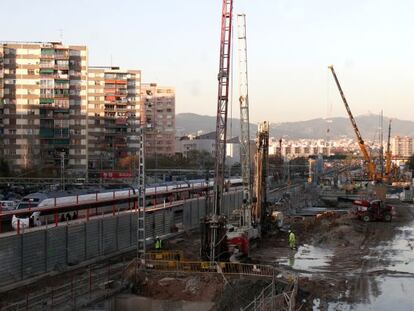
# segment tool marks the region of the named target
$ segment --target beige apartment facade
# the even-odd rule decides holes
[[[142,94],[143,103],[141,107],[141,123],[146,127],[145,132],[145,139],[146,155],[152,156],[161,155],[165,155],[167,156],[175,154],[175,89],[171,87],[160,86],[155,83],[151,83],[147,84],[142,84],[141,94]]]
[[[159,86],[155,83],[141,84],[141,70],[123,70],[118,67],[96,67],[88,66],[88,51],[86,46],[64,45],[60,42],[0,42],[0,159],[7,161],[13,171],[28,171],[49,172],[56,175],[60,174],[62,167],[66,176],[87,178],[90,171],[98,171],[118,168],[119,161],[130,156],[136,156],[139,146],[139,127],[146,125],[146,155],[173,155],[175,151],[175,88]]]
[[[2,42],[0,46],[0,156],[8,162],[13,170],[32,169],[42,170],[55,169],[63,163],[67,173],[76,176],[83,176],[87,167],[87,126],[85,117],[87,108],[87,48],[83,46],[65,46],[57,42],[34,43],[26,42]]]
[[[120,160],[129,156],[136,155],[139,147],[139,133],[141,101],[141,71],[137,70],[122,70],[118,67],[90,67],[88,75],[88,131],[89,169],[96,170],[115,169]]]

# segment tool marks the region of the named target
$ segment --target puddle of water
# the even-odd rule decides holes
[[[373,288],[370,289],[368,301],[364,303],[353,304],[339,303],[337,302],[333,303],[329,303],[328,309],[329,311],[346,310],[360,311],[371,310],[387,311],[391,310],[396,311],[404,311],[413,310],[413,304],[412,289],[414,286],[414,279],[410,278],[378,277],[375,281],[379,287],[374,290]]]
[[[403,227],[399,228],[399,232],[391,242],[385,243],[377,247],[373,248],[374,253],[384,260],[385,269],[392,271],[396,271],[410,273],[414,273],[414,226],[412,227]]]
[[[293,269],[312,272],[322,272],[324,268],[328,266],[333,253],[331,250],[317,247],[310,245],[306,244],[299,247],[296,253],[289,257],[282,258],[277,261],[278,263],[283,265],[287,265],[293,268]]]

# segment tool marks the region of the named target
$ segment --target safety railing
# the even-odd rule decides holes
[[[180,261],[184,260],[184,256],[183,251],[175,250],[171,250],[173,251],[152,251],[145,253],[145,259],[151,261],[157,260],[158,262],[159,260],[166,261]]]
[[[278,275],[280,279],[291,280],[295,277],[286,271],[280,270],[270,265],[254,264],[233,263],[227,262],[218,262],[214,263],[202,261],[188,261],[166,260],[145,260],[145,268],[148,270],[171,272],[196,273],[217,273],[231,275],[240,275],[264,277],[268,277],[272,278]]]

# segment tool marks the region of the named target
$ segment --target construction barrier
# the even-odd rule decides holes
[[[290,280],[294,279],[293,275],[285,271],[279,270],[274,267],[268,265],[235,263],[227,262],[219,262],[215,263],[200,261],[183,261],[161,260],[145,260],[145,268],[148,270],[162,271],[166,272],[201,273],[217,273],[231,275],[242,275],[264,277],[268,277],[272,278],[276,276],[281,279]]]
[[[175,250],[171,250],[173,251],[154,251],[146,252],[145,255],[145,259],[148,260],[155,260],[160,261],[158,260],[167,261],[180,261],[184,260],[184,258],[183,251]]]

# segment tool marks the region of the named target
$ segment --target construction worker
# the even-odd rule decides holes
[[[157,236],[156,235],[155,244],[155,249],[157,250],[161,250],[162,248],[162,243],[161,239]]]
[[[289,235],[288,240],[289,246],[292,250],[296,248],[296,237],[294,233],[290,230],[289,231]]]

